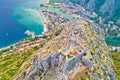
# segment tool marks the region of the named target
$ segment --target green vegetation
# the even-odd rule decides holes
[[[80,77],[80,80],[86,80],[86,78],[84,77]]]
[[[41,48],[44,46],[45,42],[41,44],[40,47]]]
[[[41,7],[53,8],[57,8],[57,9],[61,7],[57,5],[49,5],[51,4],[48,5],[40,4]]]
[[[40,47],[36,46],[35,45],[34,50],[39,50],[39,48]]]
[[[50,3],[59,3],[61,1],[59,0],[50,0]]]
[[[104,39],[106,39],[106,43],[109,45],[118,46],[120,46],[120,37],[118,35],[120,32],[119,30],[113,30],[109,28],[108,27],[109,31],[108,29],[108,34],[106,34],[106,38]]]
[[[114,63],[116,67],[116,72],[115,70],[116,76],[118,79],[119,80],[120,80],[120,52],[112,52],[112,56],[114,61]]]
[[[24,63],[31,59],[35,52],[35,50],[31,49],[25,52],[14,54],[7,54],[9,53],[5,54],[8,56],[1,57],[0,60],[0,80],[12,80],[15,75],[18,74],[19,74],[19,72],[24,70],[24,69],[28,67],[28,64],[24,64],[24,65],[22,64]],[[22,66],[24,66],[24,67],[20,67]]]
[[[61,7],[59,6],[52,6],[52,8],[56,8],[57,9]]]
[[[110,45],[116,46],[120,46],[120,40],[111,38],[107,38],[105,39],[107,44]]]
[[[62,29],[58,29],[60,30],[56,30],[55,35],[56,36],[57,36],[61,33]]]
[[[90,50],[91,55],[93,55],[95,54],[91,51]]]

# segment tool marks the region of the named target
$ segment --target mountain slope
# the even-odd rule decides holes
[[[77,21],[73,23],[71,22],[66,23],[66,24],[65,28],[64,26],[61,33],[48,41],[37,53],[35,57],[33,59],[30,67],[17,76],[16,76],[15,80],[24,80],[22,79],[29,80],[39,80],[37,79],[46,80],[78,80],[81,78],[93,80],[100,79],[106,80],[108,79],[113,80],[115,79],[114,72],[114,66],[111,58],[110,53],[103,37],[101,34],[101,30],[99,30],[98,26],[93,23],[90,22],[83,19],[78,19]]]
[[[105,18],[106,21],[111,20],[116,21],[114,22],[118,25],[120,25],[120,23],[116,23],[118,22],[120,18],[119,14],[120,12],[119,13],[120,9],[120,1],[116,0],[68,0],[75,4],[77,4],[81,5],[87,10],[93,12],[94,11],[101,16]]]

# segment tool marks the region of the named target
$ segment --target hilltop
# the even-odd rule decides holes
[[[15,79],[16,80],[24,80],[22,79],[29,80],[39,80],[37,79],[46,80],[71,80],[88,79],[93,79],[91,80],[98,79],[109,80],[109,79],[113,80],[115,79],[114,70],[114,65],[107,46],[104,39],[103,34],[102,36],[101,31],[94,23],[84,20],[83,18],[79,18],[76,22],[71,22],[67,21],[62,28],[61,32],[57,35],[55,35],[45,43],[45,44],[42,48],[38,50],[36,55],[33,59],[30,66],[24,71],[18,75]],[[50,12],[44,12],[47,14]]]

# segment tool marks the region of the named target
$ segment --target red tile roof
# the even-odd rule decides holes
[[[77,56],[78,54],[78,52],[74,51],[72,54],[72,55]]]

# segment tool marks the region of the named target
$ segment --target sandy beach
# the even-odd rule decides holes
[[[44,32],[48,31],[47,24],[49,22],[43,13],[42,10],[39,10],[40,15],[42,19],[42,23],[44,27]]]

